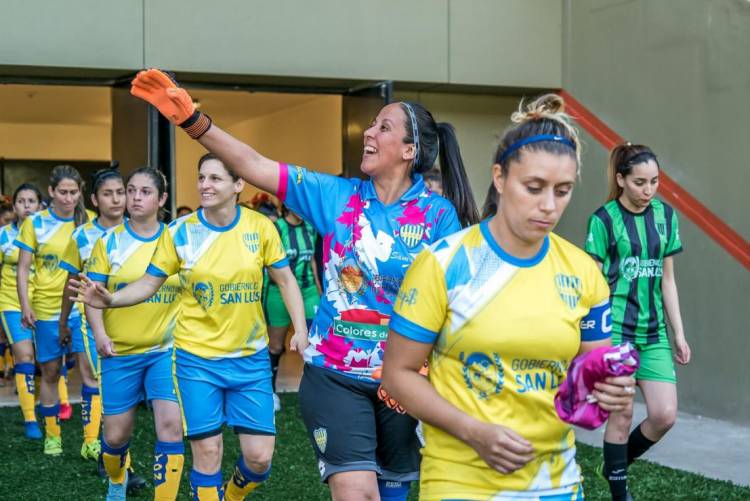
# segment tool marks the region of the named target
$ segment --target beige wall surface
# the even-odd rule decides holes
[[[89,68],[141,68],[143,60],[143,5],[142,1],[58,0],[4,0],[0,6],[0,65],[43,66]]]
[[[276,160],[303,165],[315,170],[337,174],[341,172],[342,135],[341,130],[341,97],[336,95],[310,95],[302,96],[262,93],[264,98],[277,101],[279,108],[259,116],[251,109],[246,109],[246,113],[232,105],[244,100],[240,93],[227,91],[208,93],[195,92],[196,97],[211,95],[205,108],[215,122],[239,139],[253,146],[263,155]],[[206,152],[197,142],[191,140],[181,131],[176,131],[176,170],[177,174],[176,197],[177,205],[187,205],[195,209],[200,204],[196,189],[196,170],[198,158]],[[242,194],[241,200],[248,201],[257,190],[248,186]],[[243,115],[252,117],[245,120],[241,119]]]
[[[750,166],[746,152],[750,103],[746,96],[750,86],[750,3],[735,1],[675,0],[656,2],[642,0],[566,0],[565,9],[564,87],[624,138],[653,146],[665,171],[748,240],[750,236],[750,213],[747,195],[750,184]],[[679,217],[685,252],[675,258],[683,321],[694,359],[690,366],[677,368],[681,409],[705,415],[750,424],[750,366],[747,362],[747,323],[744,316],[750,294],[750,273],[680,213]],[[588,136],[581,183],[558,231],[582,246],[587,217],[602,203],[606,193],[606,152]]]
[[[418,87],[452,84],[536,88],[557,88],[561,83],[562,0],[334,0],[265,2],[258,0],[178,0],[103,2],[94,0],[38,1],[5,0],[0,17],[0,75],[34,75],[39,68],[60,68],[60,76],[93,76],[94,70],[121,69],[120,76],[145,67],[166,68],[190,74],[333,79],[345,85],[363,80],[391,80],[414,83]],[[47,69],[45,76],[56,75]],[[520,43],[518,33],[525,35]]]

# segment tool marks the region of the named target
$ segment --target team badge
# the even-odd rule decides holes
[[[504,371],[500,356],[493,352],[491,356],[482,352],[474,352],[467,356],[462,351],[458,356],[463,365],[463,375],[465,383],[469,389],[476,393],[480,399],[486,400],[489,396],[499,394],[503,388],[503,383]]]
[[[631,281],[637,277],[639,273],[640,263],[639,258],[635,256],[631,256],[623,260],[620,266],[620,273],[626,280]]]
[[[399,233],[402,240],[407,247],[411,249],[415,247],[422,241],[424,234],[425,229],[423,225],[410,224],[406,224],[400,227]]]
[[[193,286],[193,295],[196,300],[202,309],[206,311],[211,307],[214,301],[214,289],[211,283],[199,282]]]
[[[258,251],[259,247],[259,236],[257,232],[250,233],[243,233],[243,241],[245,245],[250,251],[254,253]]]
[[[579,277],[571,275],[559,274],[555,274],[555,283],[559,296],[571,310],[576,308],[580,299],[582,294],[581,289],[581,281]]]
[[[655,223],[656,229],[660,236],[664,237],[665,235],[666,237],[666,222],[664,221],[660,221]]]
[[[313,433],[315,441],[321,453],[325,453],[326,448],[327,444],[327,432],[326,428],[321,427],[314,429]]]

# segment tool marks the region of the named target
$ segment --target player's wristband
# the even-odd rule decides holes
[[[191,138],[197,140],[208,131],[212,124],[212,120],[208,115],[196,110],[191,117],[180,124],[180,127],[184,129]]]

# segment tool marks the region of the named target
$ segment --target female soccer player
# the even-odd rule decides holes
[[[606,319],[609,313],[608,289],[593,261],[583,252],[552,232],[572,197],[579,164],[579,140],[563,111],[563,100],[555,95],[545,95],[512,115],[513,125],[502,138],[492,170],[493,184],[500,195],[495,216],[438,242],[422,252],[409,269],[396,301],[384,364],[383,386],[406,410],[424,422],[425,445],[420,478],[420,500],[583,499],[580,472],[575,460],[575,445],[573,429],[559,419],[554,408],[554,396],[573,357],[610,342]],[[620,410],[632,400],[632,378],[624,377],[597,383],[595,394],[600,406],[608,411]],[[429,356],[429,381],[418,373]]]
[[[82,195],[84,182],[76,169],[68,165],[58,165],[52,171],[48,191],[52,201],[49,209],[38,212],[26,218],[14,243],[20,248],[17,272],[17,293],[22,312],[22,325],[35,331],[34,337],[36,357],[42,368],[42,379],[40,393],[40,411],[45,423],[44,454],[57,455],[62,453],[61,433],[58,416],[60,405],[58,389],[63,355],[68,347],[60,344],[58,334],[60,322],[67,323],[72,332],[81,330],[81,317],[78,309],[73,309],[68,318],[61,317],[61,301],[68,273],[60,267],[61,259],[75,228],[86,222],[89,216],[83,205]],[[33,279],[29,279],[32,260],[34,265]],[[29,294],[31,284],[33,295]]]
[[[13,206],[18,220],[0,228],[0,248],[3,254],[2,271],[0,282],[0,314],[2,318],[3,329],[11,345],[15,366],[15,379],[19,402],[24,420],[26,437],[33,439],[42,439],[42,434],[38,425],[35,413],[35,361],[32,330],[22,324],[21,319],[22,315],[16,287],[16,273],[19,251],[14,242],[24,221],[39,209],[41,201],[41,193],[37,187],[28,183],[18,186],[13,195]]]
[[[155,253],[144,277],[115,292],[84,280],[84,285],[76,284],[84,301],[96,307],[114,308],[155,300],[154,294],[170,275],[179,274],[181,287],[180,305],[175,331],[174,375],[186,433],[191,442],[193,461],[190,481],[195,499],[222,500],[222,476],[220,470],[223,446],[221,431],[226,422],[239,434],[242,453],[223,494],[225,500],[241,500],[269,476],[275,439],[274,414],[268,351],[268,339],[261,301],[263,267],[279,286],[295,328],[292,350],[304,346],[307,335],[302,297],[283,250],[278,233],[268,218],[236,204],[245,183],[215,157],[208,155],[200,159],[198,181],[201,203],[200,210],[173,222],[160,236]],[[104,389],[105,416],[108,392]]]
[[[125,189],[122,177],[118,171],[113,169],[104,169],[94,174],[91,199],[93,205],[97,208],[98,216],[92,220],[76,228],[62,258],[60,267],[69,272],[68,278],[74,278],[85,269],[95,243],[106,229],[122,223],[125,207]],[[82,397],[81,414],[84,430],[81,454],[84,459],[98,460],[101,450],[99,435],[102,411],[98,380],[98,359],[93,333],[88,322],[84,333],[82,329],[75,332],[72,338],[72,352],[77,355],[77,363],[82,381],[81,393]],[[59,328],[60,345],[71,344],[71,331],[65,323],[60,323]],[[62,295],[61,318],[67,318],[71,312],[72,302],[67,294]]]
[[[691,352],[685,337],[680,311],[672,256],[682,251],[677,216],[670,206],[654,198],[659,186],[659,162],[650,147],[626,143],[613,148],[609,160],[609,200],[590,217],[585,249],[599,264],[608,282],[612,307],[613,343],[630,342],[635,345],[640,355],[640,367],[635,376],[647,406],[647,418],[628,435],[632,419],[632,412],[611,416],[604,438],[604,475],[608,480],[613,499],[626,499],[627,467],[667,433],[675,422],[677,410],[676,375],[672,358],[682,365],[690,362]],[[675,351],[673,355],[667,333],[665,311],[673,328]]]
[[[273,194],[312,225],[324,239],[324,295],[310,331],[310,345],[305,352],[306,363],[299,395],[303,418],[319,462],[320,477],[329,484],[334,499],[374,499],[378,498],[406,499],[409,481],[417,479],[420,459],[414,419],[387,408],[376,396],[379,384],[371,376],[379,368],[386,345],[387,323],[405,270],[422,247],[460,229],[460,224],[475,223],[478,217],[453,128],[448,124],[437,124],[427,110],[417,103],[399,102],[384,106],[364,133],[364,152],[360,168],[369,179],[348,179],[318,173],[269,159],[212,124],[210,117],[195,110],[191,97],[161,71],[153,69],[139,73],[130,92],[156,106],[161,112],[250,183]],[[421,174],[432,167],[439,154],[446,199],[427,190]]]
[[[172,377],[172,350],[174,325],[178,307],[179,280],[175,275],[162,284],[149,301],[124,309],[102,310],[86,307],[86,316],[92,326],[99,355],[104,424],[103,462],[109,477],[108,499],[124,499],[128,476],[126,469],[128,451],[137,407],[144,393],[153,408],[157,439],[154,457],[155,500],[173,500],[177,497],[184,456],[181,419]],[[126,184],[128,220],[106,231],[93,247],[88,264],[87,276],[111,293],[144,276],[162,233],[166,232],[166,224],[159,222],[159,214],[167,199],[166,178],[153,168],[136,169],[128,178]]]
[[[282,211],[283,217],[276,221],[275,225],[279,232],[283,246],[289,262],[290,268],[294,274],[301,291],[305,307],[305,317],[309,329],[319,302],[321,290],[314,256],[316,243],[318,236],[313,226],[302,220],[297,214],[283,206]],[[280,406],[276,390],[276,381],[279,362],[285,348],[286,334],[291,322],[289,314],[285,308],[279,287],[270,279],[265,296],[265,311],[268,324],[269,342],[269,351],[272,373],[272,381],[274,392],[274,406],[277,411]]]

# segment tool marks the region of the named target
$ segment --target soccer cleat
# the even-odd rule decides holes
[[[56,456],[62,454],[62,444],[61,437],[46,437],[44,441],[44,454]]]
[[[69,404],[61,404],[58,416],[61,421],[65,421],[71,419],[72,415],[72,406]]]
[[[107,494],[105,498],[106,501],[118,501],[125,500],[126,498],[127,487],[129,482],[129,477],[126,471],[125,477],[125,481],[121,484],[116,484],[109,480],[108,481],[108,489]]]
[[[273,400],[274,408],[274,412],[277,412],[281,410],[281,406],[280,399],[276,393],[273,393]]]
[[[146,480],[135,473],[132,468],[128,468],[127,473],[127,494],[133,496],[137,495],[146,485]]]
[[[30,439],[38,440],[43,438],[41,430],[37,422],[35,421],[24,422],[25,430],[25,436]]]
[[[101,453],[101,443],[99,440],[95,440],[91,442],[83,442],[81,449],[81,455],[84,459],[97,461]]]

